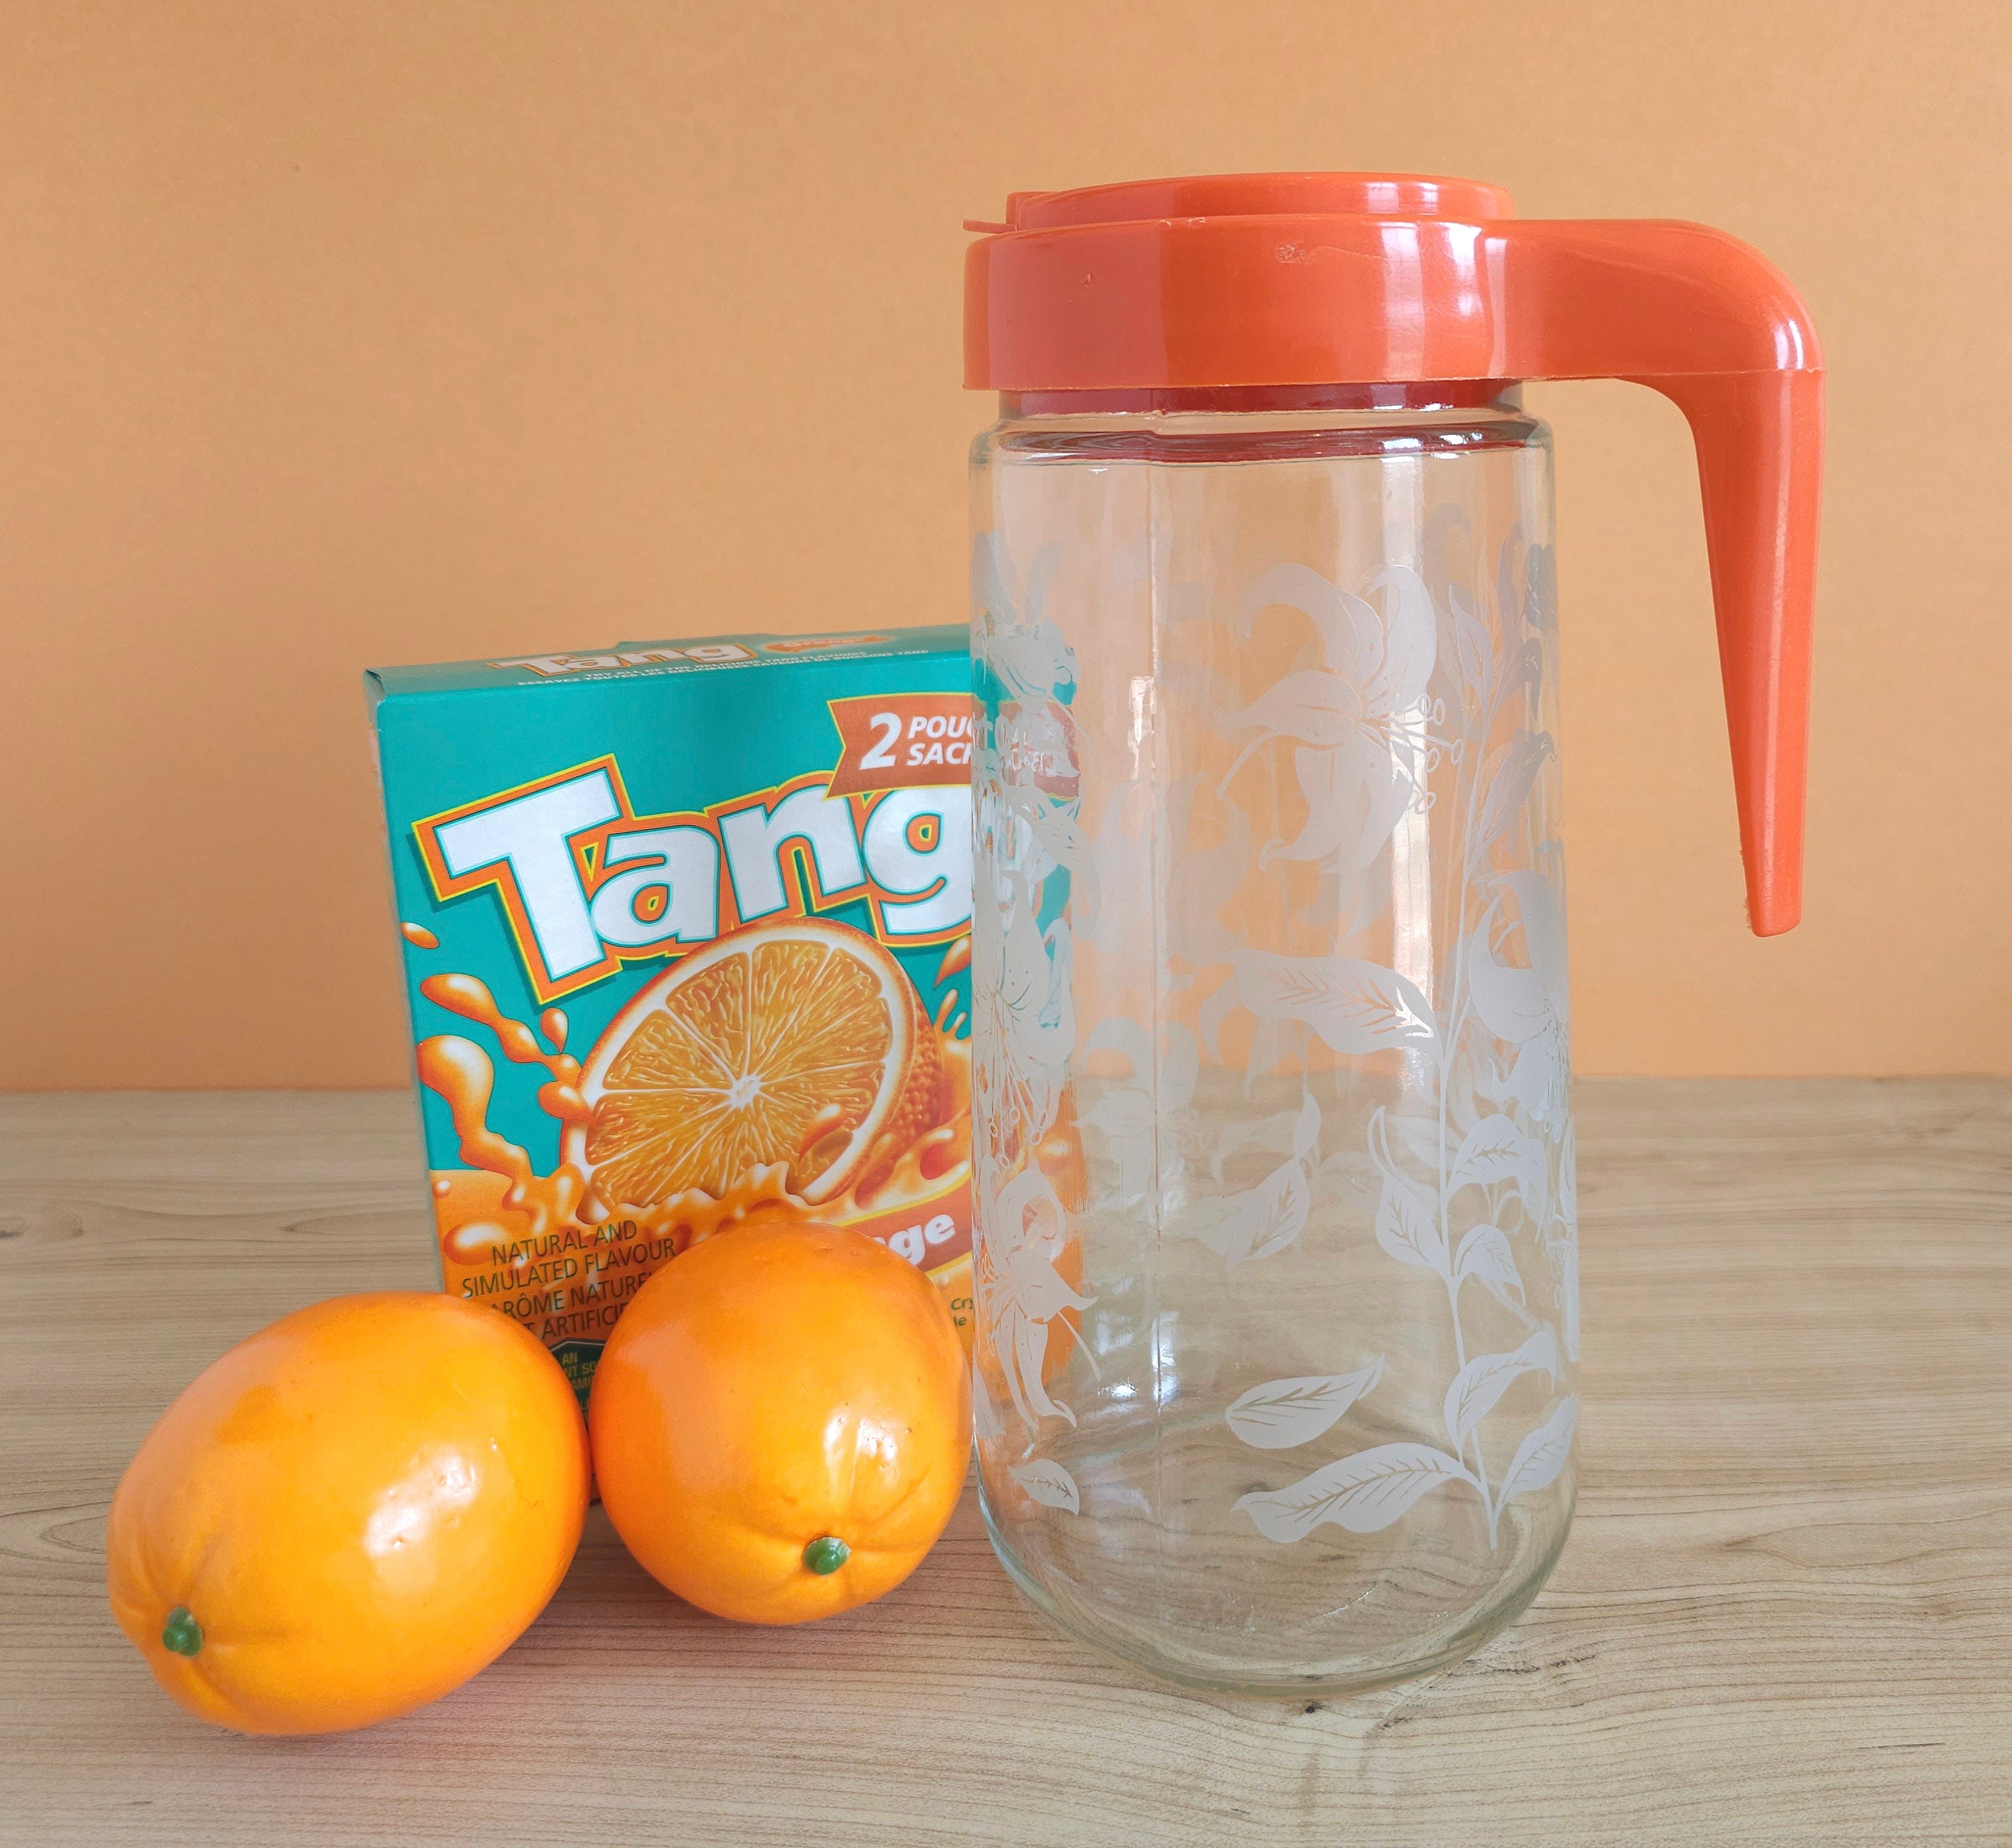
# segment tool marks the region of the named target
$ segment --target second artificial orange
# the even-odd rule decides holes
[[[600,1494],[616,1530],[644,1568],[681,1597],[719,1615],[748,1622],[785,1625],[829,1616],[879,1597],[908,1578],[942,1533],[962,1489],[969,1451],[969,1382],[961,1342],[940,1291],[901,1258],[858,1231],[801,1224],[750,1225],[696,1244],[651,1278],[624,1312],[599,1360],[590,1404],[590,1429]]]

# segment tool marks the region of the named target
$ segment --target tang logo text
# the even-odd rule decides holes
[[[502,906],[533,991],[544,1004],[616,973],[626,961],[676,955],[742,923],[863,901],[878,938],[893,947],[950,940],[969,929],[971,916],[971,793],[962,781],[833,795],[828,771],[698,812],[640,815],[634,812],[615,760],[610,755],[413,823],[413,837],[437,901],[490,889]]]

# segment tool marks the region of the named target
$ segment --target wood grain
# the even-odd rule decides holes
[[[826,1625],[778,1633],[726,1625],[677,1604],[635,1568],[597,1513],[567,1586],[527,1637],[477,1682],[413,1718],[348,1738],[274,1743],[212,1732],[168,1703],[112,1625],[102,1594],[103,1515],[120,1468],[166,1399],[221,1349],[282,1311],[336,1291],[433,1280],[410,1100],[385,1094],[12,1097],[0,1107],[0,1842],[37,1844],[775,1844],[894,1848],[925,1844],[1130,1844],[2003,1843],[2012,1836],[2012,1083],[1916,1081],[1607,1081],[1580,1086],[1586,1327],[1582,1502],[1554,1581],[1516,1629],[1464,1664],[1425,1681],[1335,1704],[1202,1700],[1145,1684],[1063,1639],[1021,1603],[993,1561],[969,1500],[923,1570],[883,1603]]]

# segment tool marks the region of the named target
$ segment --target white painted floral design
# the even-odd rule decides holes
[[[1229,732],[1252,731],[1223,784],[1259,749],[1286,739],[1308,816],[1297,837],[1261,849],[1257,861],[1313,859],[1342,879],[1383,854],[1400,824],[1450,796],[1454,858],[1433,893],[1448,951],[1434,997],[1396,968],[1345,955],[1286,957],[1239,945],[1200,1016],[1211,1050],[1232,1012],[1254,1020],[1253,1077],[1279,1057],[1279,1031],[1290,1022],[1347,1058],[1399,1051],[1407,1061],[1400,1100],[1373,1112],[1367,1149],[1377,1184],[1372,1235],[1389,1258],[1442,1279],[1455,1355],[1443,1408],[1447,1444],[1382,1443],[1336,1459],[1280,1489],[1244,1493],[1235,1504],[1268,1539],[1290,1544],[1329,1523],[1365,1534],[1393,1524],[1428,1494],[1461,1489],[1479,1497],[1493,1544],[1507,1503],[1550,1486],[1568,1460],[1576,1401],[1561,1389],[1578,1344],[1575,1193],[1568,1108],[1568,1020],[1563,919],[1551,880],[1532,862],[1528,807],[1553,747],[1525,722],[1542,665],[1545,562],[1532,555],[1518,587],[1505,557],[1493,615],[1454,590],[1438,610],[1422,577],[1387,570],[1357,598],[1297,565],[1264,573],[1243,600],[1244,613],[1279,603],[1304,612],[1319,636],[1322,668],[1294,669],[1222,722]],[[1521,1381],[1541,1379],[1554,1401],[1491,1484],[1482,1429]],[[1468,1352],[1462,1293],[1471,1284],[1525,1325],[1525,1339],[1505,1351]],[[1564,1336],[1530,1312],[1518,1243],[1559,1267]],[[1236,1405],[1287,1404],[1308,1382],[1289,1379],[1254,1389]],[[1443,764],[1450,773],[1435,792],[1427,780]]]
[[[1430,1399],[1437,1430],[1340,1454],[1359,1402],[1386,1385],[1386,1355],[1370,1351],[1245,1372],[1221,1418],[1257,1465],[1308,1452],[1282,1486],[1239,1494],[1233,1504],[1268,1539],[1289,1545],[1327,1525],[1369,1534],[1437,1493],[1475,1497],[1493,1546],[1508,1504],[1556,1483],[1570,1457],[1579,1326],[1564,931],[1543,790],[1554,747],[1535,720],[1550,576],[1543,548],[1504,548],[1492,602],[1429,570],[1386,569],[1350,590],[1296,563],[1265,571],[1232,604],[1240,634],[1281,607],[1305,619],[1307,642],[1255,697],[1229,693],[1215,665],[1157,658],[1152,677],[1133,679],[1126,774],[1099,780],[1076,714],[1079,663],[1047,608],[1060,551],[1051,547],[1018,573],[989,536],[974,553],[974,658],[978,689],[973,1106],[977,1160],[976,1424],[990,1484],[1046,1514],[1079,1516],[1099,1490],[1053,1454],[1085,1408],[1068,1400],[1096,1372],[1072,1214],[1107,1215],[1211,1254],[1229,1286],[1243,1267],[1290,1261],[1338,1186],[1365,1186],[1366,1236],[1443,1301],[1451,1355]],[[1360,1062],[1392,1092],[1358,1135],[1328,1121],[1310,1080],[1290,1108],[1217,1119],[1197,1105],[1198,1076],[1240,1044],[1247,1098],[1280,1071]],[[1186,753],[1161,780],[1144,751],[1171,709],[1189,730],[1217,727],[1215,755]],[[1223,619],[1205,590],[1178,586],[1162,618],[1168,630]],[[1055,1152],[1076,1140],[1096,1197],[1071,1192]],[[1289,915],[1291,929],[1254,941],[1250,918]],[[1275,821],[1277,790],[1297,791],[1304,819]],[[1054,1365],[1060,1341],[1075,1341],[1067,1386]]]
[[[973,1122],[979,1154],[973,1258],[981,1320],[974,1361],[974,1425],[982,1453],[1037,1505],[1074,1515],[1082,1511],[1079,1487],[1065,1466],[1038,1453],[1044,1424],[1075,1425],[1073,1409],[1050,1393],[1047,1360],[1055,1318],[1090,1304],[1057,1268],[1070,1240],[1067,1209],[1043,1165],[1043,1146],[1059,1118],[1076,1041],[1069,902],[1072,882],[1095,877],[1079,819],[1079,746],[1068,708],[1076,683],[1075,658],[1059,628],[1042,613],[1055,562],[1052,551],[1040,558],[1016,601],[1003,556],[988,535],[973,553],[973,651],[979,708],[975,821],[977,851],[973,937]],[[997,1380],[1013,1415],[1010,1426],[990,1390]]]
[[[1322,1435],[1381,1379],[1384,1361],[1381,1355],[1367,1366],[1344,1374],[1277,1379],[1250,1388],[1229,1405],[1224,1416],[1233,1432],[1247,1445],[1262,1449],[1292,1448]]]
[[[1297,1112],[1291,1114],[1287,1157],[1253,1187],[1227,1194],[1206,1194],[1190,1200],[1168,1217],[1163,1229],[1166,1236],[1195,1239],[1216,1252],[1229,1267],[1277,1255],[1293,1244],[1305,1226],[1311,1207],[1311,1179],[1321,1122],[1318,1101],[1306,1094]],[[1261,1129],[1257,1136],[1229,1133],[1240,1143],[1265,1140]],[[1215,1165],[1218,1172],[1227,1152],[1219,1139]]]
[[[1055,1119],[1066,1081],[1068,1060],[1075,1040],[1069,929],[1066,920],[1057,917],[1044,928],[1036,920],[1041,882],[1010,864],[998,869],[991,903],[976,906],[973,920],[974,1113],[984,1122],[994,1149],[1004,1157],[1034,1146]]]
[[[1266,844],[1257,857],[1260,869],[1273,860],[1324,861],[1332,856],[1344,870],[1362,869],[1382,850],[1398,818],[1422,794],[1425,754],[1422,705],[1437,646],[1430,594],[1416,573],[1396,568],[1379,573],[1361,598],[1347,593],[1304,565],[1286,563],[1262,573],[1241,601],[1243,623],[1266,606],[1284,604],[1303,611],[1318,632],[1322,667],[1289,672],[1243,709],[1223,717],[1225,730],[1256,730],[1223,779],[1225,787],[1249,756],[1275,738],[1295,741],[1291,759],[1308,812],[1297,837]]]

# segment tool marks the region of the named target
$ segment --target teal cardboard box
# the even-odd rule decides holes
[[[444,1287],[515,1318],[555,1350],[583,1394],[606,1333],[646,1276],[697,1240],[764,1218],[854,1225],[932,1275],[970,1340],[970,670],[965,626],[858,635],[750,636],[619,644],[603,651],[373,670],[367,677]]]

